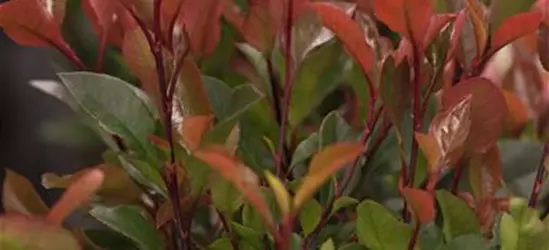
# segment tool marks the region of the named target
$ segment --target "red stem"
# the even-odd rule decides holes
[[[95,70],[97,73],[102,72],[103,65],[104,63],[104,59],[106,51],[107,36],[108,32],[106,30],[102,29],[100,32],[98,49]]]
[[[538,198],[542,188],[547,175],[547,169],[546,171],[545,161],[546,159],[549,155],[549,141],[547,141],[544,145],[542,156],[539,164],[532,190],[529,201],[529,206],[533,208],[537,207]]]
[[[416,222],[416,225],[414,229],[408,245],[408,250],[414,250],[415,247],[417,243],[417,240],[420,228],[420,223]]]
[[[422,118],[421,109],[421,57],[422,55],[418,46],[414,42],[413,55],[413,67],[414,71],[413,92],[412,103],[413,101],[413,126],[412,130],[414,134],[421,129]],[[409,174],[406,182],[408,187],[413,186],[415,175],[416,168],[417,164],[418,150],[418,144],[416,140],[412,139],[411,153],[410,158]]]
[[[287,120],[289,113],[293,83],[293,64],[292,47],[293,7],[293,0],[288,0],[285,14],[286,16],[284,34],[285,52],[284,50],[285,60],[285,69],[284,92],[282,107],[281,123],[280,127],[277,154],[275,159],[276,173],[278,177],[283,177],[285,174],[285,167],[283,161],[283,156],[287,131]]]

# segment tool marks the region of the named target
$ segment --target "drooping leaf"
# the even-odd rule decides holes
[[[432,18],[434,10],[432,5],[432,1],[428,0],[400,0],[392,1],[374,0],[373,3],[374,13],[376,17],[387,25],[392,30],[408,38],[409,40],[418,45],[423,45],[424,38]]]
[[[267,171],[266,173],[265,171],[265,177],[271,188],[272,189],[278,204],[282,213],[282,215],[286,215],[290,212],[291,206],[291,200],[290,196],[288,192],[280,180],[273,175],[272,173]]]
[[[139,249],[148,250],[161,250],[166,248],[160,234],[155,228],[154,224],[142,215],[145,213],[140,208],[131,206],[123,206],[109,207],[102,205],[96,205],[90,210],[89,214],[110,228],[120,233],[135,242],[139,247]]]
[[[213,113],[212,106],[213,105],[209,98],[206,84],[213,79],[212,78],[203,76],[200,71],[197,64],[193,60],[191,57],[186,57],[182,66],[177,80],[174,100],[175,104],[174,113],[181,117],[200,115],[209,115]]]
[[[413,230],[410,225],[401,222],[385,208],[381,205],[372,201],[368,200],[361,203],[357,208],[357,215],[358,217],[356,226],[357,234],[360,243],[372,250],[395,249],[407,249],[408,243]]]
[[[92,249],[101,248],[109,249],[109,248],[113,249],[128,250],[132,249],[136,249],[136,245],[129,239],[121,235],[114,231],[105,229],[88,229],[80,231],[87,240],[91,241],[94,245]]]
[[[6,168],[5,177],[3,184],[2,195],[2,204],[5,212],[18,213],[29,215],[45,216],[49,211],[49,209],[36,191],[31,182],[26,179],[22,176]]]
[[[329,177],[347,164],[353,162],[358,157],[362,150],[363,145],[359,143],[344,142],[327,147],[315,155],[311,161],[307,175],[303,178],[303,182],[299,187],[295,195],[294,202],[294,207],[297,209],[303,205],[317,190]]]
[[[442,97],[442,104],[443,108],[447,108],[453,106],[462,101],[465,96],[471,95],[470,105],[471,115],[471,125],[469,133],[470,146],[473,151],[480,152],[484,152],[490,148],[497,140],[503,129],[503,125],[508,112],[503,94],[499,88],[487,78],[477,77],[465,80],[460,82],[456,85],[448,89],[444,90]]]
[[[225,149],[221,147],[210,146],[210,147],[199,149],[193,154],[199,159],[209,164],[212,169],[234,185],[234,187],[244,194],[247,199],[261,215],[265,223],[270,226],[273,219],[270,211],[264,199],[261,194],[258,184],[248,178],[252,174],[249,169],[240,162]]]
[[[405,199],[410,205],[412,211],[418,221],[422,224],[426,224],[432,222],[435,218],[436,213],[435,210],[434,198],[432,194],[429,193],[429,191],[413,188],[405,187],[403,191],[403,195]]]
[[[445,238],[448,241],[461,235],[474,234],[480,234],[480,226],[473,211],[464,201],[445,190],[437,190],[436,197],[441,208],[442,216],[444,220],[443,225],[443,230]]]
[[[49,223],[38,217],[31,217],[15,214],[11,214],[9,215],[4,215],[0,217],[0,245],[2,249],[9,250],[45,249],[68,250],[78,250],[82,249],[78,241],[71,232],[57,225]]]
[[[318,14],[322,20],[324,26],[334,32],[337,38],[342,41],[345,47],[360,65],[364,73],[369,73],[373,66],[373,59],[374,57],[371,47],[366,42],[364,38],[365,36],[363,29],[347,15],[341,10],[329,4],[330,3],[314,2],[316,3],[311,3],[312,7]]]
[[[520,13],[508,18],[498,27],[493,36],[491,40],[491,44],[490,51],[494,53],[506,45],[514,41],[519,38],[531,33],[535,32],[538,28],[542,20],[542,16],[539,12],[530,12]]]
[[[42,176],[42,184],[46,189],[59,188],[66,189],[70,184],[75,182],[83,175],[94,168],[101,170],[105,174],[105,178],[101,187],[98,191],[98,195],[104,198],[134,203],[135,202],[140,202],[143,191],[128,175],[123,168],[107,164],[101,164],[92,168],[86,168],[70,175],[59,176],[53,173],[47,173]]]
[[[303,233],[305,236],[311,233],[319,223],[321,218],[322,208],[321,204],[315,199],[309,199],[303,206],[300,211],[299,215],[299,219]]]

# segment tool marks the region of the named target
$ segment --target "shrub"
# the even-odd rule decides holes
[[[0,217],[0,244],[8,249],[314,249],[429,250],[472,249],[549,249],[549,222],[543,187],[546,174],[548,105],[546,77],[549,66],[548,0],[496,1],[376,0],[370,1],[248,0],[12,0],[0,5],[0,25],[10,38],[22,45],[54,48],[60,81],[55,88],[35,86],[67,103],[105,142],[104,162],[70,175],[43,174],[45,188],[65,189],[61,199],[50,208],[45,205],[25,178],[7,169],[2,198],[7,212]],[[77,208],[106,225],[102,229],[70,228],[62,223]],[[525,192],[521,177],[534,172],[535,179]]]

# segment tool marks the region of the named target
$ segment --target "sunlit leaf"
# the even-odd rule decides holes
[[[415,134],[415,138],[417,141],[423,153],[427,159],[429,164],[429,168],[431,172],[437,172],[441,164],[441,150],[439,145],[436,139],[433,135],[420,133],[419,132]]]
[[[490,148],[497,140],[503,129],[503,124],[508,112],[504,96],[500,89],[488,79],[477,77],[462,81],[456,85],[448,89],[444,90],[442,97],[442,104],[443,108],[454,106],[458,103],[463,101],[463,98],[470,95],[471,125],[469,133],[469,139],[471,148],[477,152],[484,152]]]
[[[445,239],[448,241],[461,235],[474,234],[480,234],[480,226],[473,211],[464,201],[445,190],[440,190],[436,192],[436,197],[440,206],[443,219],[444,219],[443,228]]]
[[[0,245],[2,249],[11,250],[44,249],[69,250],[78,250],[82,249],[79,243],[72,233],[55,224],[51,224],[38,217],[34,218],[16,214],[14,215],[4,215],[0,217]]]
[[[109,207],[102,205],[95,205],[89,212],[92,216],[112,229],[120,233],[135,242],[139,247],[139,249],[148,250],[162,250],[166,248],[160,234],[155,228],[154,224],[145,217],[144,216],[144,211],[138,207],[126,206]]]
[[[282,214],[285,215],[289,213],[290,211],[291,201],[290,196],[288,192],[280,180],[273,175],[269,171],[265,172],[265,177],[271,188],[272,189],[278,204],[279,204]]]
[[[98,191],[98,195],[104,198],[120,201],[133,202],[140,202],[143,191],[130,177],[123,168],[106,164],[101,164],[92,168],[86,168],[73,174],[59,176],[53,173],[47,173],[42,176],[42,184],[46,189],[59,188],[65,189],[72,183],[76,182],[83,175],[95,168],[99,169],[105,174],[105,178],[101,187]]]
[[[294,203],[295,208],[297,209],[305,203],[327,179],[347,164],[353,162],[358,157],[362,150],[363,145],[359,143],[344,142],[327,147],[315,155],[311,161],[307,175],[303,179],[302,183],[295,194]]]
[[[387,25],[392,30],[405,36],[416,44],[419,45],[423,45],[424,38],[429,26],[434,11],[431,0],[398,0],[394,1],[374,0],[373,3],[374,13],[376,17]]]
[[[320,248],[320,250],[335,250],[335,246],[333,241],[331,238],[329,239],[323,243],[322,244]]]
[[[6,212],[19,213],[30,215],[47,215],[49,209],[42,200],[40,196],[36,191],[31,182],[22,176],[6,168],[6,175],[3,183],[2,196],[2,203],[3,207]]]
[[[355,22],[341,10],[327,3],[316,2],[318,3],[312,3],[312,7],[318,14],[322,20],[324,26],[334,32],[337,38],[342,41],[345,47],[349,52],[361,66],[364,72],[369,73],[373,65],[372,59],[374,58],[373,52],[370,46],[366,42],[364,38],[365,36],[364,31],[359,24]]]
[[[358,217],[356,225],[359,242],[369,249],[381,250],[382,249],[407,249],[408,243],[413,231],[411,226],[400,221],[385,208],[381,205],[372,201],[368,200],[361,203],[357,208],[357,215]]]
[[[403,195],[407,202],[409,203],[413,213],[418,221],[422,224],[426,224],[433,221],[435,218],[436,213],[435,211],[434,196],[427,191],[419,189],[413,188],[405,187],[403,191]]]

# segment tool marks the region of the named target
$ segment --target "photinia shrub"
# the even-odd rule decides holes
[[[367,0],[343,1],[280,0],[12,0],[0,5],[0,28],[19,45],[53,48],[59,80],[54,87],[34,85],[69,105],[106,145],[102,163],[65,176],[46,172],[41,182],[47,189],[65,189],[61,199],[51,207],[46,206],[27,179],[8,169],[2,196],[6,213],[0,216],[0,245],[9,249],[132,249],[151,250],[174,249],[250,249],[490,250],[549,250],[549,200],[544,184],[547,174],[549,118],[549,1],[413,0]],[[100,228],[70,227],[63,222],[78,208],[105,226]]]

